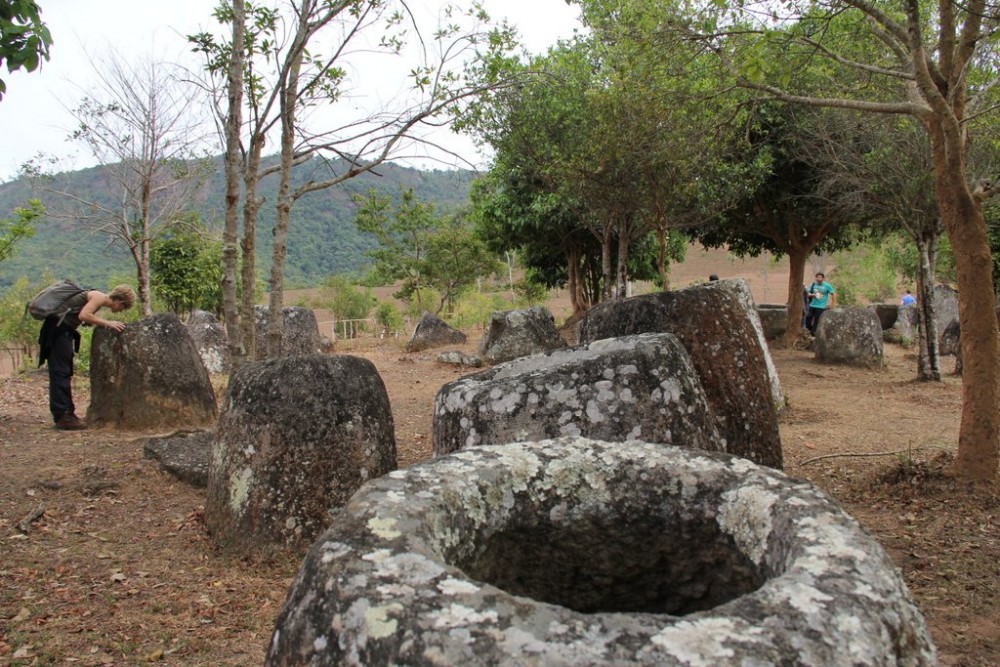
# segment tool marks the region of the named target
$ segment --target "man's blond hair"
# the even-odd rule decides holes
[[[127,309],[132,307],[136,298],[136,294],[131,286],[125,284],[121,284],[114,287],[108,295],[110,299],[123,303],[125,308]]]

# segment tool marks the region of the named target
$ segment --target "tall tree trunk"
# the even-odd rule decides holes
[[[657,258],[657,270],[661,280],[661,287],[662,291],[669,291],[669,277],[666,266],[666,224],[661,224],[656,227],[656,233],[658,249]]]
[[[140,310],[143,316],[148,316],[152,314],[151,301],[150,270],[150,242],[148,232],[148,224],[144,218],[142,225],[142,235],[139,244],[139,253],[140,259],[138,281],[138,295]]]
[[[980,206],[971,193],[965,180],[963,137],[957,123],[947,127],[942,124],[930,126],[935,166],[935,184],[940,213],[954,251],[959,287],[959,315],[963,361],[963,396],[956,471],[961,477],[971,480],[996,480],[1000,461],[1000,332],[995,311],[995,295],[992,276],[992,261],[985,220]]]
[[[806,264],[812,248],[804,246],[792,247],[788,253],[789,261],[789,270],[787,300],[788,323],[784,342],[790,347],[798,341],[801,332],[803,312],[803,290]]]
[[[939,344],[934,305],[934,286],[936,281],[933,268],[935,262],[931,259],[936,253],[936,235],[924,232],[917,235],[917,243],[920,260],[917,283],[918,297],[917,309],[918,313],[919,348],[918,363],[918,381],[941,381]]]
[[[629,222],[622,222],[619,227],[618,240],[618,249],[616,261],[616,271],[615,282],[616,286],[615,295],[615,299],[623,299],[627,297],[627,291],[629,275],[628,270],[628,258],[630,243],[630,237],[631,231]]]
[[[227,75],[227,96],[228,112],[225,125],[225,138],[226,148],[224,166],[226,187],[225,192],[225,214],[223,234],[222,279],[221,285],[223,310],[230,354],[234,367],[239,367],[246,356],[240,334],[240,315],[237,301],[236,278],[238,259],[237,235],[240,192],[239,173],[241,163],[240,140],[242,121],[244,52],[242,48],[232,48]],[[232,0],[233,20],[232,45],[244,44],[245,26],[245,0]]]
[[[612,299],[614,277],[612,269],[612,251],[613,225],[606,223],[602,230],[601,240],[602,300],[607,301]]]
[[[263,200],[257,194],[261,156],[264,144],[264,136],[255,134],[251,141],[244,168],[244,190],[242,256],[241,278],[242,300],[241,341],[246,360],[253,361],[256,357],[256,345],[254,309],[256,298],[256,279],[255,244],[257,215]]]
[[[283,271],[287,248],[287,235],[293,199],[290,186],[294,155],[295,112],[298,99],[298,85],[303,51],[296,45],[305,37],[301,28],[292,49],[299,55],[293,55],[280,97],[281,141],[280,158],[281,162],[276,207],[276,218],[274,230],[272,259],[270,276],[269,323],[267,334],[267,358],[275,358],[281,354],[281,342],[284,325],[283,316]],[[308,17],[308,12],[303,6],[303,15]]]

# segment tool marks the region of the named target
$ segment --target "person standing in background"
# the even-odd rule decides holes
[[[834,288],[830,283],[826,282],[824,273],[819,272],[815,274],[815,279],[808,289],[809,300],[809,311],[806,324],[807,328],[812,336],[816,336],[816,330],[821,316],[826,309],[835,307],[836,299],[836,293]]]

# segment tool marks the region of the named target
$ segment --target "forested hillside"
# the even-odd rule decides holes
[[[412,188],[419,199],[436,203],[438,211],[454,210],[465,203],[474,173],[470,171],[427,171],[386,164],[379,167],[374,174],[365,174],[336,187],[308,194],[298,200],[292,210],[285,278],[288,287],[312,286],[328,275],[356,272],[364,267],[366,260],[363,252],[373,246],[373,239],[355,228],[352,195],[375,189],[384,194],[398,195],[401,189]],[[134,268],[127,250],[121,245],[109,245],[110,238],[85,227],[77,221],[48,219],[39,225],[35,236],[19,243],[16,255],[0,264],[0,288],[8,286],[23,275],[36,279],[48,272],[54,276],[75,278],[87,284],[104,287],[112,279],[134,277]],[[264,179],[261,191],[266,200],[259,215],[257,258],[262,276],[266,277],[270,265],[271,236],[275,215],[274,208],[277,174]],[[220,162],[219,167],[190,206],[211,229],[220,233],[223,213],[223,176]],[[31,197],[39,197],[52,211],[66,207],[22,179],[0,184],[0,217],[11,217],[11,211]],[[68,174],[71,190],[85,200],[109,203],[115,199],[99,168],[89,168]],[[331,167],[315,159],[294,170],[294,183],[299,184],[311,179],[321,180]]]

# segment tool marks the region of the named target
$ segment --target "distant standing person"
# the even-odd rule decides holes
[[[47,361],[49,373],[49,403],[55,426],[58,430],[80,430],[86,428],[86,424],[76,416],[72,393],[73,357],[79,348],[80,336],[77,330],[81,324],[107,328],[117,332],[124,331],[124,322],[103,319],[96,314],[102,307],[108,307],[114,314],[129,308],[135,303],[135,293],[129,285],[118,285],[108,294],[95,290],[84,290],[64,303],[70,310],[65,316],[49,315],[43,322],[39,337],[40,354],[39,365]]]
[[[825,274],[821,272],[815,273],[815,279],[808,289],[808,294],[810,298],[809,305],[809,311],[806,324],[811,335],[815,336],[817,327],[821,316],[826,309],[835,307],[836,299],[836,293],[834,287],[829,283],[825,281]]]
[[[914,304],[916,301],[915,297],[912,294],[910,290],[906,290],[901,300],[901,306],[908,306]]]

